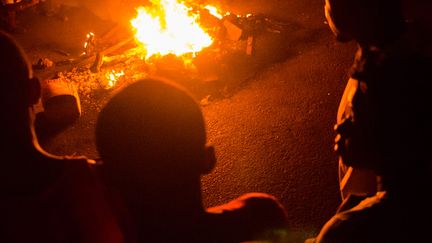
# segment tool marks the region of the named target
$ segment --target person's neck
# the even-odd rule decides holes
[[[28,129],[28,131],[23,131],[20,135],[14,134],[8,134],[6,133],[2,139],[4,142],[0,147],[0,151],[3,158],[7,158],[10,161],[17,161],[26,162],[19,159],[26,158],[33,158],[34,161],[39,157],[55,157],[57,156],[51,155],[44,150],[40,145],[32,129]]]
[[[23,157],[28,158],[36,158],[42,154],[47,154],[40,146],[37,139],[33,124],[34,120],[34,114],[31,107],[28,110],[19,115],[15,115],[8,121],[4,125],[4,123],[1,124],[4,128],[1,139],[3,140],[0,150],[2,154],[2,157],[7,157],[10,161],[10,159],[19,161],[18,159]]]
[[[9,135],[4,136],[3,139],[4,143],[0,147],[2,157],[6,157],[10,162],[10,159],[20,161],[19,159],[23,157],[32,157],[38,154],[39,152],[35,145],[32,137],[30,133],[27,133],[20,136],[14,135],[7,136]]]
[[[377,191],[386,191],[389,195],[394,196],[400,196],[404,197],[407,195],[411,195],[420,192],[420,193],[425,190],[430,182],[427,175],[423,175],[419,174],[414,176],[415,173],[411,171],[406,171],[405,175],[399,175],[401,176],[390,174],[392,175],[383,175],[377,176]]]
[[[61,170],[62,164],[60,163],[50,163],[55,161],[57,157],[49,154],[42,149],[30,129],[28,133],[23,132],[20,136],[13,138],[5,136],[5,141],[9,141],[0,147],[0,151],[2,155],[2,163],[0,171],[0,186],[5,196],[24,195],[30,193],[37,192],[45,187],[49,183],[56,178]]]

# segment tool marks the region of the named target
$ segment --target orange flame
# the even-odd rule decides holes
[[[150,7],[137,7],[137,15],[135,19],[131,20],[131,25],[134,27],[136,40],[145,48],[145,58],[147,59],[155,55],[162,55],[173,54],[180,56],[189,53],[195,54],[204,48],[210,46],[213,42],[213,38],[203,30],[198,23],[198,14],[191,13],[189,8],[177,0],[151,0],[153,5]]]
[[[212,15],[219,19],[221,19],[225,16],[223,15],[226,15],[230,13],[224,14],[222,14],[216,7],[209,5],[207,5],[203,8],[206,9],[207,9],[211,15]]]
[[[114,87],[117,82],[119,77],[123,76],[125,74],[123,70],[116,72],[115,70],[111,70],[105,74],[106,79],[107,77],[108,82],[106,88],[108,89]]]

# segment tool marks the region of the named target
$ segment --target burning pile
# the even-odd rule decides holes
[[[151,0],[151,5],[138,7],[136,17],[129,22],[135,36],[128,36],[124,39],[108,46],[102,46],[99,41],[99,37],[92,32],[87,34],[83,52],[79,58],[54,63],[54,67],[63,64],[73,65],[72,71],[60,73],[57,78],[62,83],[70,82],[78,86],[80,95],[85,95],[89,101],[94,90],[106,90],[133,82],[149,75],[155,75],[178,79],[182,76],[186,80],[196,83],[200,81],[221,80],[220,75],[231,75],[225,68],[232,65],[231,70],[237,71],[248,63],[240,63],[236,60],[234,65],[226,61],[228,56],[234,52],[239,52],[244,55],[230,55],[236,58],[250,58],[253,53],[254,39],[257,33],[263,30],[269,30],[269,19],[259,16],[248,15],[242,16],[220,11],[218,8],[209,5],[205,6],[189,4],[175,0]],[[109,34],[100,39],[111,39]],[[110,32],[112,35],[117,34],[115,30]],[[251,73],[250,69],[242,73]]]
[[[120,77],[126,80],[131,77],[127,69],[131,66],[124,63],[133,63],[134,68],[133,72],[139,72],[147,74],[151,74],[167,68],[177,72],[183,72],[187,71],[189,75],[196,75],[197,67],[192,63],[196,56],[206,50],[210,52],[219,51],[217,44],[218,31],[221,27],[220,22],[224,15],[213,6],[188,6],[178,0],[152,0],[150,6],[141,6],[136,9],[137,13],[136,17],[129,22],[135,35],[102,50],[98,50],[95,34],[91,32],[87,35],[82,56],[85,61],[78,63],[88,65],[89,60],[93,60],[89,70],[95,73],[101,72],[105,75],[93,75],[92,79],[105,79],[98,82],[106,89],[114,87]],[[205,19],[213,18],[212,26],[203,27],[203,14],[207,14]],[[125,46],[129,44],[129,48],[116,55],[111,55]],[[130,47],[130,43],[134,43],[134,47]]]
[[[168,69],[173,72],[180,73],[188,73],[190,79],[207,80],[207,77],[198,77],[203,74],[217,77],[223,63],[223,55],[239,49],[248,56],[253,56],[254,38],[257,31],[262,30],[257,26],[264,26],[265,18],[256,18],[249,14],[245,16],[235,15],[228,12],[224,12],[213,6],[208,5],[204,6],[188,4],[174,0],[151,0],[151,5],[138,7],[136,17],[129,22],[135,35],[106,48],[101,48],[97,43],[97,37],[91,31],[87,36],[81,58],[74,67],[88,67],[93,73],[103,72],[102,78],[107,79],[100,82],[104,88],[111,88],[117,83],[119,76],[128,79],[129,75],[127,69],[131,65],[125,66],[126,62],[141,67],[132,71],[150,74]],[[114,75],[112,70],[123,75]]]
[[[130,22],[135,31],[135,38],[141,46],[146,59],[155,56],[162,56],[172,54],[179,56],[187,54],[195,54],[204,48],[210,46],[213,42],[213,38],[199,25],[199,14],[191,12],[191,8],[189,8],[182,3],[177,2],[177,0],[152,0],[153,7],[137,7],[137,17]]]

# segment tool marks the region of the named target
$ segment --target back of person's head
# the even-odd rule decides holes
[[[325,9],[325,14],[331,28],[337,39],[343,42],[347,41],[354,40],[362,44],[381,46],[398,38],[404,29],[404,20],[401,5],[401,0],[326,0]]]
[[[128,185],[162,186],[162,184],[174,185],[186,180],[199,178],[200,174],[208,172],[213,165],[206,160],[213,155],[213,151],[210,147],[206,147],[206,137],[204,120],[200,107],[186,91],[173,83],[154,79],[146,79],[135,82],[126,87],[112,97],[100,113],[96,128],[96,141],[99,152],[104,163],[102,167],[103,177],[115,186]]]
[[[1,124],[2,134],[7,135],[3,138],[19,140],[19,139],[27,139],[22,136],[28,136],[27,132],[29,125],[29,107],[38,102],[40,94],[40,85],[38,80],[33,78],[32,69],[22,48],[10,35],[0,32],[0,79],[1,86],[0,103],[1,109],[4,114],[1,120]],[[14,140],[9,140],[8,143],[14,143]]]

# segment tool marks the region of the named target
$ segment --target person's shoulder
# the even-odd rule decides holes
[[[269,194],[263,193],[246,193],[235,199],[228,202],[228,203],[207,209],[207,224],[212,226],[213,231],[220,232],[220,235],[231,235],[230,237],[235,240],[223,242],[236,242],[236,240],[255,240],[279,239],[285,237],[288,226],[286,211],[277,198]]]
[[[285,209],[275,196],[266,193],[253,192],[247,193],[242,195],[237,198],[232,200],[227,203],[207,209],[207,212],[212,213],[220,214],[226,212],[246,211],[255,212],[265,212],[267,213],[272,212],[285,218],[286,214]]]
[[[63,181],[63,182],[67,181],[71,182],[73,181],[77,182],[78,181],[88,181],[88,179],[93,180],[96,176],[96,170],[98,163],[93,160],[88,158],[84,156],[73,156],[68,155],[64,156],[53,156],[49,159],[52,165],[56,164],[61,167],[61,171],[59,171],[59,182]]]
[[[355,206],[349,209],[337,213],[328,221],[325,224],[316,238],[314,242],[320,243],[327,242],[351,242],[355,239],[368,239],[372,232],[380,228],[377,224],[381,224],[381,213],[386,203],[385,197],[381,193],[363,200]]]
[[[95,160],[91,159],[88,158],[84,156],[67,155],[65,156],[60,156],[56,157],[56,160],[61,163],[65,166],[65,169],[74,170],[91,170],[98,166],[98,164]]]

